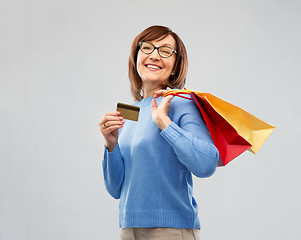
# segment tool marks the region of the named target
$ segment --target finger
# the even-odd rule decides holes
[[[117,116],[104,116],[101,120],[98,125],[100,126],[105,124],[106,123],[110,121],[122,121],[123,119],[123,117]]]
[[[112,126],[118,125],[122,125],[126,122],[124,121],[109,121],[105,123],[100,126],[100,127],[107,128],[111,127]]]
[[[157,105],[157,101],[154,99],[152,99],[152,111],[153,113],[156,109],[157,111],[158,106]]]
[[[166,107],[168,108],[170,107],[167,107],[171,105],[171,101],[174,96],[173,95],[169,95],[165,97],[164,97],[158,108],[165,109]]]
[[[105,122],[105,123],[100,125],[100,130],[104,130],[107,129],[111,127],[122,125],[126,122],[124,121],[119,120],[117,121],[111,121]]]
[[[163,96],[163,94],[168,90],[159,90],[155,92],[154,97],[155,98],[159,98],[157,97]]]
[[[114,131],[123,127],[123,123],[122,125],[116,125],[112,126],[102,129],[101,128],[101,133],[105,136],[110,134]]]
[[[161,113],[163,110],[163,114],[164,112],[167,116],[171,106],[171,101],[174,96],[172,95],[168,95],[170,96],[166,96],[165,99],[164,97],[158,108],[158,112],[160,110]]]
[[[103,124],[107,121],[111,120],[115,120],[109,117],[120,117],[120,112],[116,111],[114,112],[109,112],[104,115],[104,116],[100,121],[98,125],[99,125],[99,126]],[[117,119],[118,118],[114,119],[117,120]]]
[[[123,127],[124,122],[115,122],[114,124],[106,125],[101,125],[100,128],[101,133],[105,136],[109,135],[110,134],[117,129],[121,128],[122,127]]]
[[[174,95],[169,95],[164,98],[163,99],[162,101],[169,102],[173,99]]]
[[[106,116],[120,116],[120,112],[116,111],[112,112],[109,112],[104,115]]]
[[[165,92],[173,90],[169,87],[166,88],[167,91]]]

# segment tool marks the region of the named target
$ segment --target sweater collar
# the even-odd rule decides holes
[[[153,95],[152,97],[145,98],[137,102],[136,101],[137,105],[142,106],[150,105],[152,103],[152,99],[154,99]],[[158,100],[160,102],[162,98],[163,97],[160,97],[155,99]]]

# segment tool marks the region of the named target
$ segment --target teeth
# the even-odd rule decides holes
[[[161,69],[157,66],[153,65],[146,65],[147,67],[155,69]]]

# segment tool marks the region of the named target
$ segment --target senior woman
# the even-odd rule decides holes
[[[129,77],[132,95],[135,101],[134,105],[141,107],[138,122],[123,119],[118,111],[106,113],[99,123],[100,129],[105,141],[105,146],[103,162],[103,172],[106,189],[113,198],[120,199],[119,210],[120,236],[122,240],[147,239],[199,239],[200,222],[198,216],[198,207],[193,195],[193,188],[192,175],[202,178],[211,176],[215,171],[219,156],[218,151],[214,145],[207,128],[197,108],[191,100],[171,96],[161,97],[168,88],[179,89],[183,88],[186,80],[188,64],[185,46],[176,33],[164,26],[151,26],[140,33],[133,41],[129,61]]]

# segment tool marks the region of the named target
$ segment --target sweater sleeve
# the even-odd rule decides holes
[[[175,115],[174,120],[178,119],[177,124],[173,122],[166,127],[161,133],[161,135],[172,147],[180,162],[185,165],[188,170],[198,177],[210,177],[215,171],[219,157],[219,153],[214,144],[206,125],[203,120],[199,110],[191,100],[182,100],[175,109]]]
[[[104,179],[105,186],[108,192],[113,198],[118,199],[120,198],[121,188],[123,183],[124,177],[124,163],[121,152],[120,151],[119,144],[117,144],[112,152],[109,152],[107,148],[105,148],[104,153],[103,164],[102,162]]]

